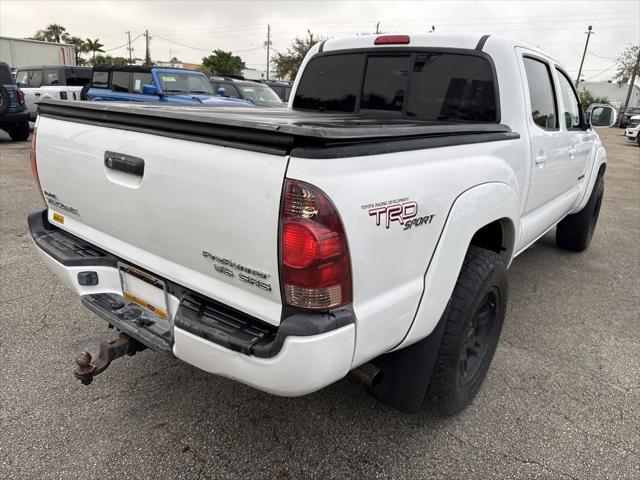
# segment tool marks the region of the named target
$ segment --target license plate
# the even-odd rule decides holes
[[[119,262],[118,267],[121,283],[124,298],[129,301],[135,303],[146,310],[163,319],[169,319],[168,294],[166,283],[162,280],[139,269]]]

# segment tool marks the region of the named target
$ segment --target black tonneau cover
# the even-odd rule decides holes
[[[457,123],[417,121],[380,115],[339,114],[259,107],[235,107],[231,108],[194,105],[187,106],[101,102],[45,100],[39,103],[38,112],[43,116],[113,128],[132,130],[184,139],[280,154],[289,153],[293,155],[313,158],[364,155],[427,148],[519,138],[508,126],[496,123]],[[339,151],[324,151],[339,146]],[[441,139],[435,142],[423,142],[430,139]]]

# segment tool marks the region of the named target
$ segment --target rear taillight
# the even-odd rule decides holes
[[[335,207],[325,194],[315,187],[303,182],[292,180],[286,180],[280,222],[280,268],[281,284],[285,303],[293,307],[314,310],[325,310],[338,307],[351,302],[352,296],[352,286],[349,251],[342,223]]]
[[[36,155],[36,134],[37,130],[35,127],[32,134],[30,154],[30,163],[32,174],[38,188],[38,191],[46,206],[46,204],[42,191],[42,188],[40,183],[38,170],[37,166]]]
[[[385,35],[381,36],[377,36],[374,42],[375,45],[394,44],[410,44],[410,37],[407,35]]]
[[[60,91],[60,99],[63,100],[68,100],[68,96],[66,91]]]
[[[19,89],[16,93],[17,97],[17,101],[19,105],[24,105],[25,101],[24,93],[20,90]]]

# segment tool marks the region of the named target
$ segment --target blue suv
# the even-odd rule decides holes
[[[0,62],[0,129],[6,131],[14,141],[24,141],[28,140],[30,134],[29,121],[29,113],[25,105],[25,100],[23,92],[17,87],[8,64],[4,62]]]
[[[252,102],[243,100],[224,98],[216,95],[207,77],[201,72],[181,69],[137,66],[94,66],[91,84],[86,85],[81,93],[81,99],[97,101],[124,101],[158,103],[186,105],[253,106]]]

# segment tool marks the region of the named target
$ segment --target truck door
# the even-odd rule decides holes
[[[532,170],[530,188],[525,210],[525,214],[531,213],[560,196],[569,188],[565,172],[568,162],[568,149],[566,132],[560,128],[558,109],[554,84],[551,68],[547,61],[525,53],[521,58],[525,83],[525,95],[528,99],[526,110],[531,147]]]
[[[561,128],[566,131],[568,146],[567,154],[568,162],[565,174],[567,183],[571,186],[585,183],[585,175],[594,145],[595,137],[593,130],[587,127],[577,94],[573,84],[564,71],[556,66],[555,71],[558,82],[559,100],[561,111]]]

